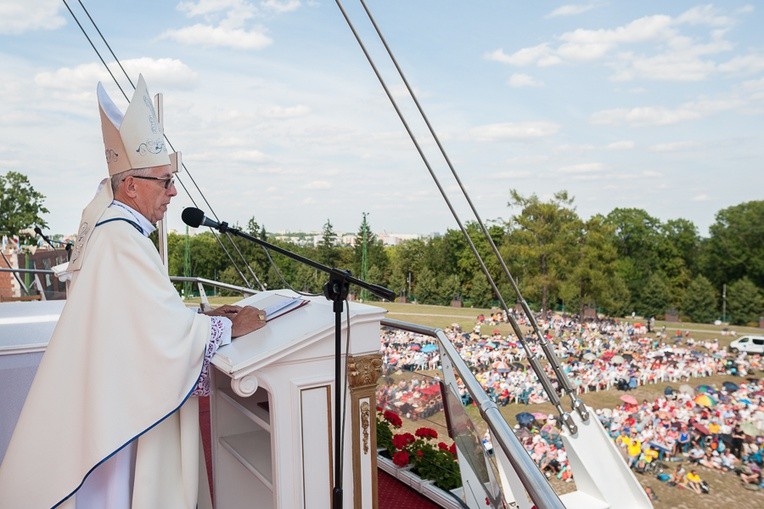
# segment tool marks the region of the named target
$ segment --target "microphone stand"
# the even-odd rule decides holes
[[[343,504],[342,457],[342,407],[341,402],[344,396],[340,388],[340,383],[342,371],[341,356],[342,347],[341,342],[341,330],[343,303],[349,292],[349,285],[353,284],[367,290],[381,298],[392,301],[396,297],[394,292],[382,286],[368,283],[352,276],[350,271],[336,268],[332,268],[267,242],[234,228],[229,227],[225,221],[214,226],[206,224],[217,229],[222,233],[229,233],[255,243],[328,274],[330,278],[323,288],[323,294],[329,300],[333,302],[333,309],[335,320],[335,358],[334,439],[335,443],[334,454],[334,486],[332,492],[333,509],[341,509]]]
[[[52,240],[47,236],[43,233],[39,227],[35,227],[35,232],[42,237],[51,248],[55,250],[57,246],[54,246],[53,241],[60,245],[64,246],[67,253],[67,262],[71,257],[72,242],[64,242],[56,240]]]

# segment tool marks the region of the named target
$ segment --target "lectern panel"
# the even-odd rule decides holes
[[[304,508],[309,509],[324,509],[331,506],[332,480],[332,448],[331,423],[330,386],[325,386],[301,390],[302,423],[301,421],[302,436],[304,500]]]

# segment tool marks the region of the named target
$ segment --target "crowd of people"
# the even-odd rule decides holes
[[[688,331],[681,331],[671,334],[661,330],[647,334],[647,328],[639,324],[611,321],[583,321],[555,315],[539,319],[539,327],[555,351],[569,380],[579,393],[617,388],[626,391],[641,385],[662,382],[671,384],[662,397],[641,403],[629,398],[615,409],[596,409],[596,414],[635,472],[659,475],[661,480],[700,493],[711,489],[699,473],[706,469],[736,474],[744,484],[763,487],[762,458],[764,451],[764,380],[749,378],[742,384],[725,383],[723,387],[690,385],[693,378],[724,374],[746,377],[761,370],[763,362],[760,355],[730,354],[720,348],[718,340],[696,342]],[[535,356],[540,348],[533,344],[527,348],[511,337],[503,337],[497,329],[486,335],[482,331],[503,321],[501,313],[478,317],[474,330],[465,332],[456,323],[446,330],[447,335],[489,396],[498,404],[520,403],[533,404],[548,401],[548,397],[527,362],[528,352]],[[572,476],[559,433],[559,426],[553,415],[533,414],[532,420],[515,425],[515,432],[542,472],[569,481]],[[434,339],[398,330],[385,330],[381,347],[385,372],[436,370],[441,363]],[[414,420],[440,408],[433,390],[435,383],[412,380],[391,385],[382,384],[378,394],[381,403],[390,405]],[[558,384],[548,363],[543,363],[553,384]],[[470,395],[462,388],[462,404],[471,404]],[[425,397],[419,404],[413,394]],[[490,447],[489,436],[483,440]]]

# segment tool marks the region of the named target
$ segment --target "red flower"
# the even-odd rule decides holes
[[[422,427],[422,428],[417,429],[415,433],[417,437],[424,438],[430,438],[437,439],[438,437],[437,431],[431,428]]]
[[[384,419],[387,421],[393,426],[397,428],[402,426],[402,421],[400,417],[396,413],[389,410],[386,410],[383,414]]]
[[[419,448],[416,452],[417,457],[421,458],[424,454],[424,452],[420,449]]]
[[[441,450],[447,451],[449,450],[449,446],[444,442],[439,442],[438,444],[438,448]]]
[[[397,449],[404,449],[406,446],[414,443],[415,439],[413,435],[409,433],[404,433],[402,434],[397,434],[393,436],[393,446]]]
[[[454,441],[449,448],[449,453],[450,451],[452,455],[456,457],[457,455],[456,446]]]
[[[409,456],[408,452],[404,451],[399,451],[394,454],[392,459],[394,464],[399,467],[405,467],[409,462]]]

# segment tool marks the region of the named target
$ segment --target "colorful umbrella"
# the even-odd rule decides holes
[[[716,392],[714,388],[709,385],[704,384],[696,387],[697,392],[702,393],[712,394]]]
[[[620,397],[620,400],[628,404],[635,405],[639,404],[638,403],[635,397],[632,396],[627,394],[625,394]]]
[[[696,404],[710,408],[716,405],[717,401],[706,393],[702,393],[695,397],[694,400]]]

